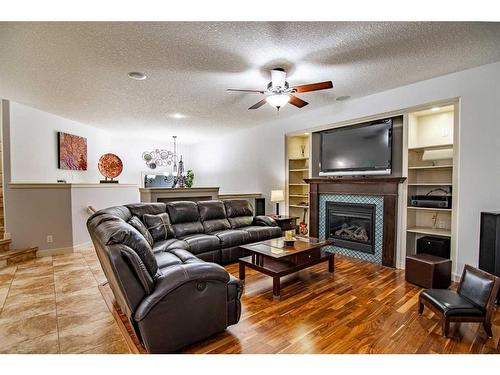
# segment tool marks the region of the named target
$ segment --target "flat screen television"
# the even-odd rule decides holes
[[[320,176],[379,175],[387,175],[391,174],[392,162],[392,119],[386,119],[377,121],[323,131],[320,134]]]

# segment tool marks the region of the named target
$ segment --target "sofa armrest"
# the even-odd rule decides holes
[[[274,227],[279,225],[277,223],[272,217],[268,216],[260,215],[254,217],[254,221],[253,223],[254,225],[263,226],[270,226]]]
[[[156,283],[154,291],[141,302],[134,315],[134,319],[138,322],[145,318],[154,307],[165,297],[174,290],[187,283],[195,281],[201,282],[212,281],[217,281],[223,283],[228,283],[230,279],[228,272],[221,266],[214,263],[205,262],[207,263],[197,263],[185,264],[169,267],[161,276],[156,279]]]

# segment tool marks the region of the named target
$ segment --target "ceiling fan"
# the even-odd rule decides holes
[[[249,108],[251,110],[259,108],[266,103],[266,102],[279,111],[283,106],[289,103],[299,108],[305,107],[308,103],[293,94],[323,90],[326,89],[331,89],[333,86],[332,82],[330,81],[301,85],[291,87],[286,80],[286,72],[280,68],[271,69],[271,82],[269,82],[266,90],[242,89],[226,89],[227,92],[257,93],[266,95],[266,97]]]

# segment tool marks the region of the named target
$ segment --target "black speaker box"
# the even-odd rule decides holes
[[[447,259],[450,259],[450,240],[449,238],[429,236],[425,236],[417,239],[417,254],[421,254],[423,253],[428,254]]]
[[[261,215],[265,215],[265,198],[255,198],[255,214],[256,216]]]
[[[497,213],[493,212],[481,212],[480,240],[479,263],[479,268],[494,275],[500,276],[500,212]]]
[[[500,212],[481,212],[480,235],[479,258],[479,267],[480,269],[497,276],[500,276]],[[497,299],[497,306],[500,301],[500,290]]]

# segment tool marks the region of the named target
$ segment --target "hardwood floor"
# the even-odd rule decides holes
[[[240,322],[214,337],[185,349],[183,353],[499,353],[500,314],[496,311],[493,321],[493,339],[488,339],[480,324],[452,324],[450,331],[451,338],[442,337],[438,318],[427,309],[421,317],[417,311],[418,288],[404,281],[404,271],[387,268],[349,258],[338,256],[335,260],[335,274],[328,274],[326,264],[321,264],[284,279],[281,301],[272,301],[272,279],[247,269],[247,281],[242,300],[242,316]],[[121,336],[126,332],[119,328],[127,319],[121,320],[107,301],[113,296],[97,286],[106,280],[92,248],[73,254],[42,258],[0,270],[0,353],[143,353],[142,348],[137,348],[138,342]],[[229,265],[228,271],[238,276],[238,265]]]
[[[427,309],[422,316],[418,315],[417,301],[420,288],[404,281],[404,271],[392,269],[340,256],[335,261],[336,270],[333,275],[326,272],[326,265],[318,265],[283,283],[281,301],[272,301],[272,279],[248,269],[246,288],[242,299],[243,305],[242,316],[239,323],[213,338],[185,349],[185,353],[499,353],[500,316],[497,312],[493,320],[494,339],[488,339],[480,324],[451,325],[450,338],[442,337],[439,319]],[[227,266],[228,271],[237,276],[237,265]]]

